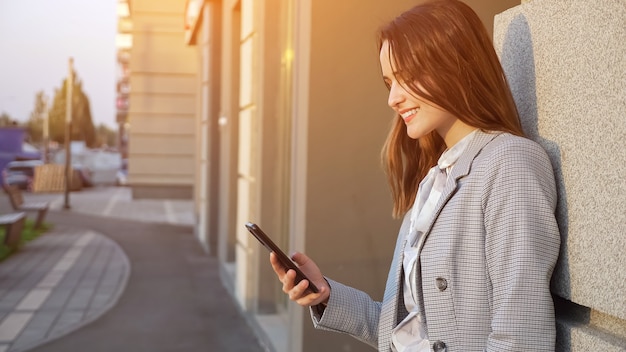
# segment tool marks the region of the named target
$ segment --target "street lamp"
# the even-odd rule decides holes
[[[69,197],[71,182],[70,168],[71,164],[71,152],[70,148],[71,138],[72,105],[73,72],[73,58],[69,57],[69,70],[66,88],[66,102],[65,147],[65,182],[64,209],[70,209]]]
[[[49,162],[48,158],[49,150],[49,120],[48,101],[48,97],[45,95],[43,95],[43,110],[42,114],[43,120],[43,132],[44,154],[44,164]]]

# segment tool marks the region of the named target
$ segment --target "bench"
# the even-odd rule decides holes
[[[12,206],[15,211],[24,212],[36,212],[37,216],[35,222],[34,228],[38,229],[42,225],[49,208],[49,202],[25,202],[23,198],[22,193],[20,189],[12,185],[2,185],[5,191],[9,197],[10,202]]]
[[[5,226],[5,233],[4,244],[10,248],[15,250],[21,241],[21,235],[23,227],[25,222],[26,214],[22,212],[17,213],[4,214],[0,215],[0,226]]]

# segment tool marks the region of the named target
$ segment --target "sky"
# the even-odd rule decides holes
[[[50,102],[53,98],[55,89],[59,89],[68,73],[68,61],[71,56],[74,61],[74,68],[83,84],[83,90],[90,100],[92,119],[96,126],[102,123],[112,128],[116,127],[115,118],[115,101],[117,73],[115,38],[117,29],[116,0],[0,0],[0,113],[5,112],[15,120],[26,121],[35,107],[35,96],[38,91],[44,91]]]

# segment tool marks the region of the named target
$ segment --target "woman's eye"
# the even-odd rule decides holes
[[[413,82],[414,80],[415,79],[411,77],[407,74],[408,75],[404,75],[398,76],[398,81],[404,86],[406,86],[408,82]]]

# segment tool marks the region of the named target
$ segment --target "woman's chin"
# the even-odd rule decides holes
[[[410,127],[407,128],[407,133],[408,137],[412,139],[416,139],[416,140],[424,136],[424,133],[415,129],[413,129]]]

